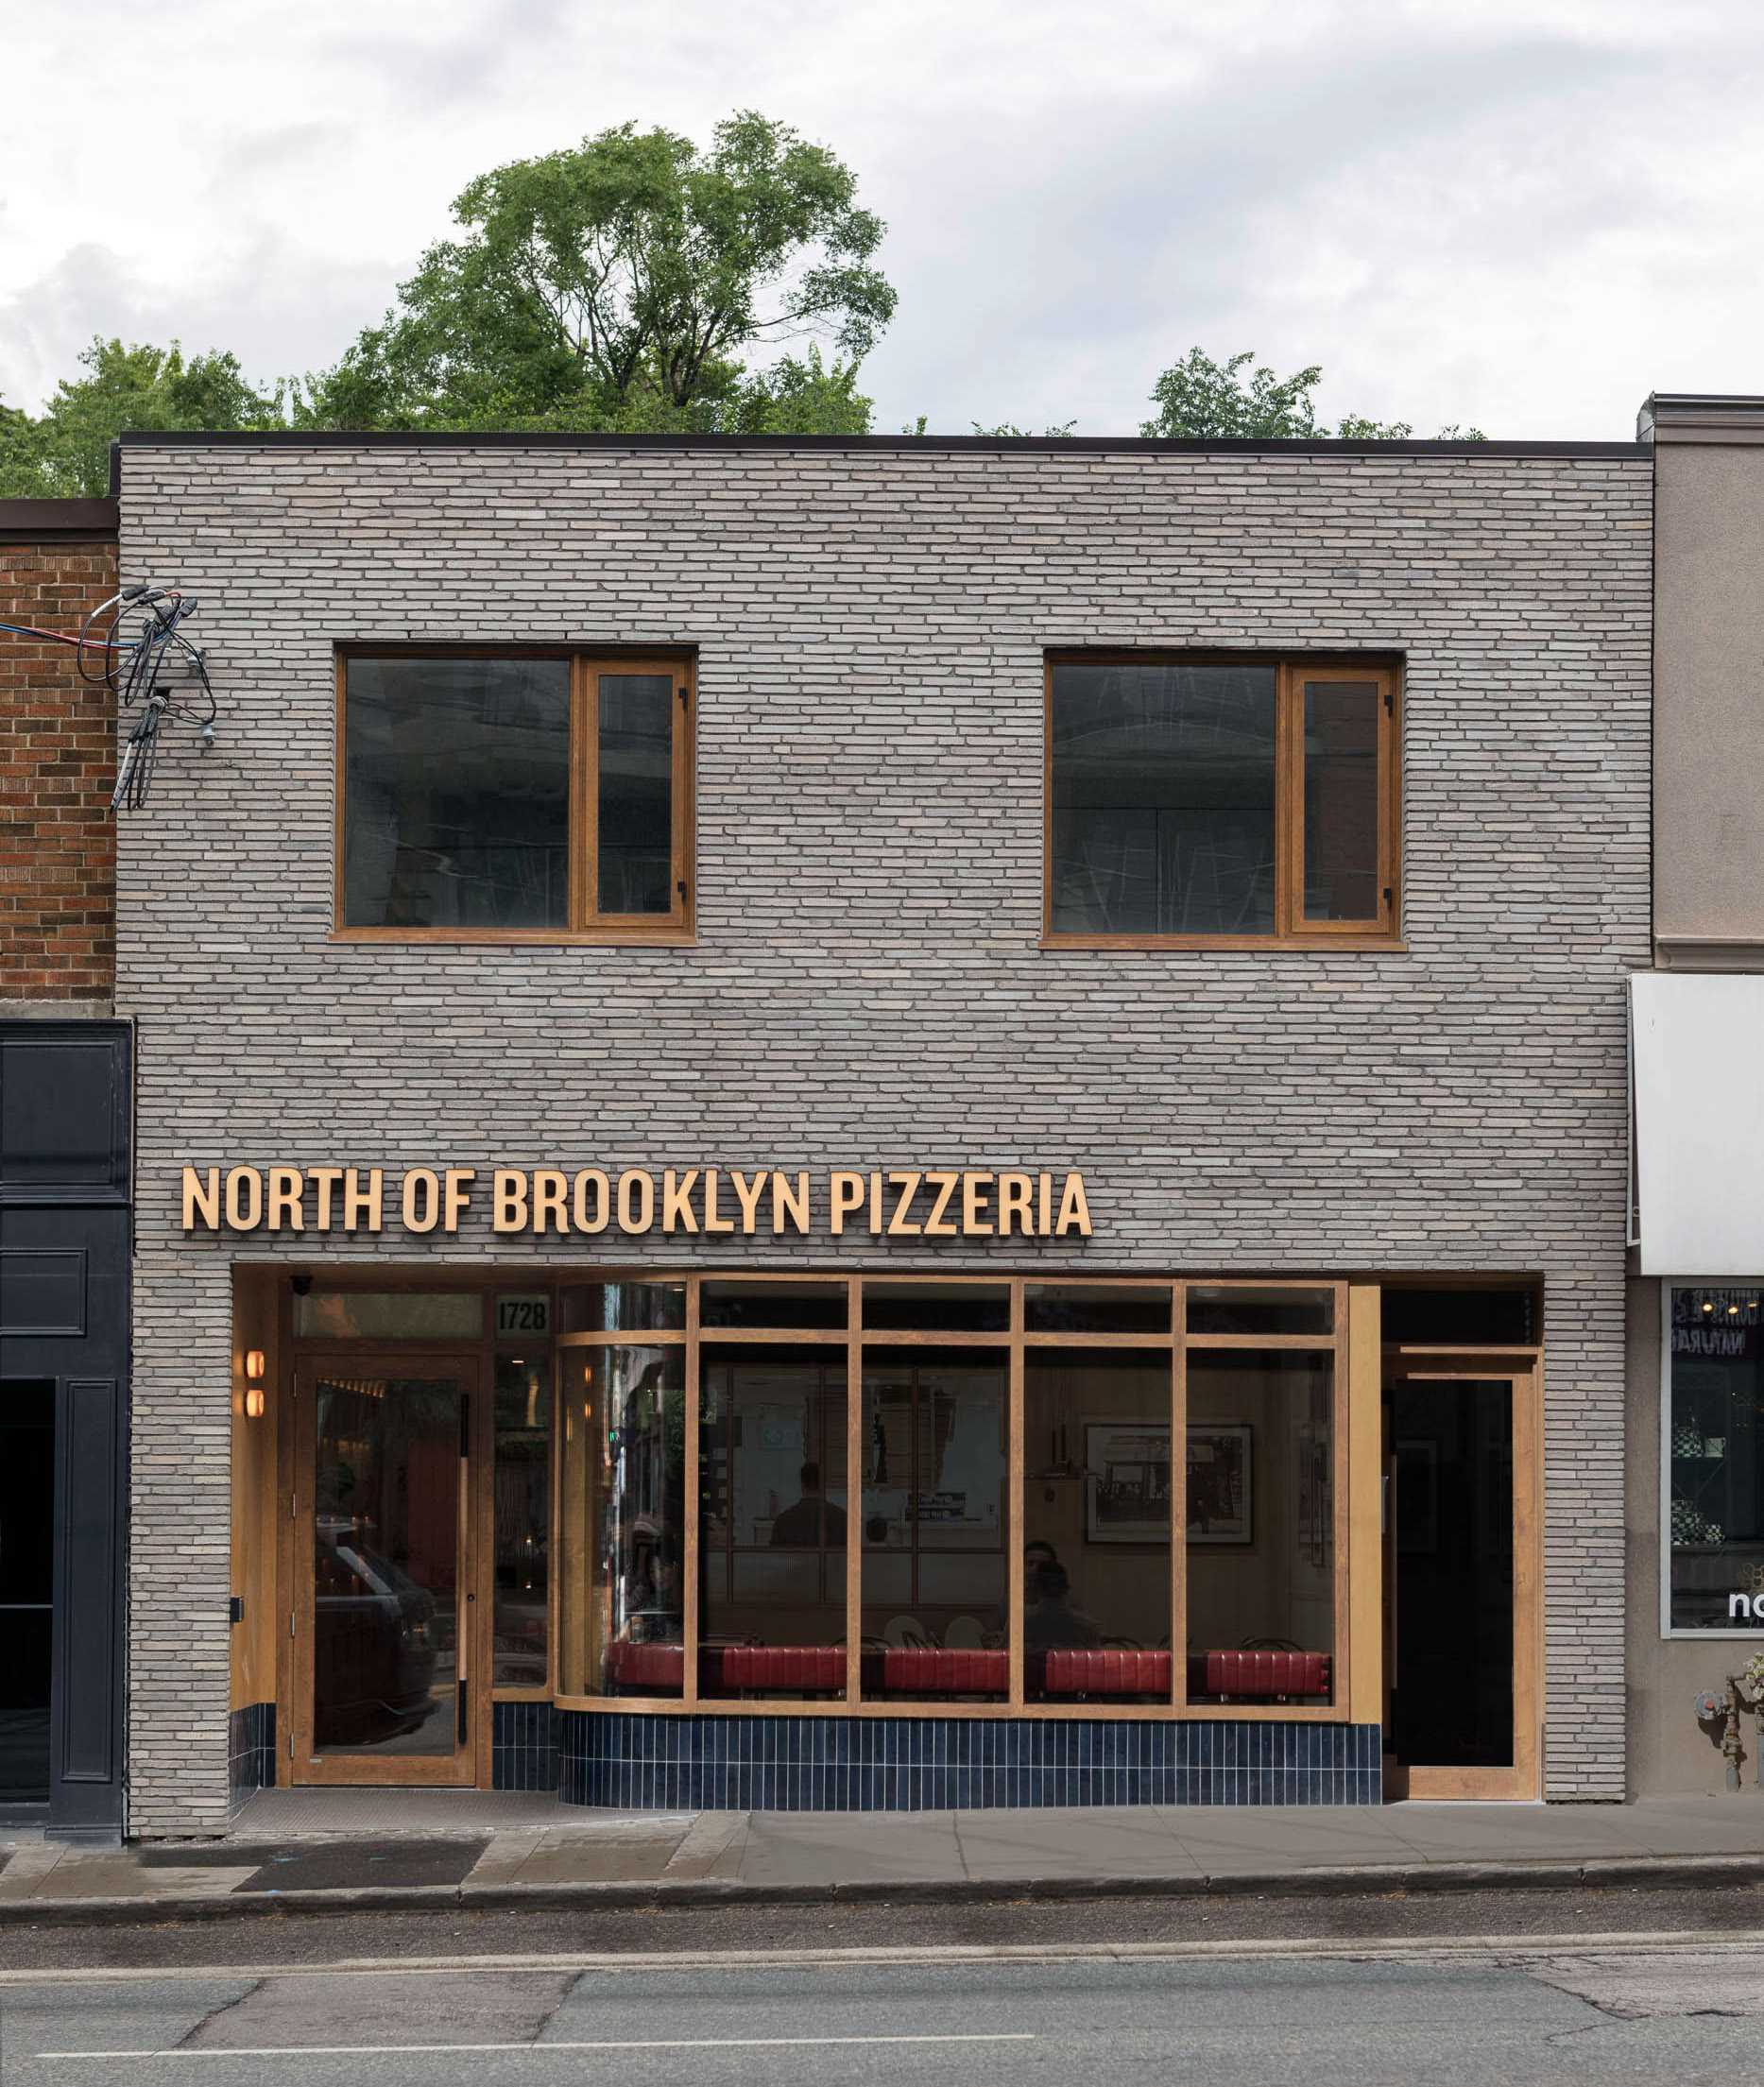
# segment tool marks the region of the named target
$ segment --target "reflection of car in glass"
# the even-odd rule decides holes
[[[438,1635],[435,1598],[391,1563],[366,1547],[349,1518],[319,1518],[316,1525],[315,1680],[315,1742],[317,1747],[370,1744],[416,1731],[430,1716]]]

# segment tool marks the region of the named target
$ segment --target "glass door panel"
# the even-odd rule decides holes
[[[12,1381],[0,1388],[0,1803],[44,1803],[49,1798],[52,1544],[54,1489],[54,1383]]]
[[[1390,1744],[1406,1794],[1416,1798],[1527,1797],[1535,1793],[1536,1533],[1529,1501],[1536,1480],[1534,1410],[1531,1380],[1466,1376],[1397,1381],[1386,1394],[1391,1510],[1386,1526],[1390,1668]]]
[[[306,1371],[300,1407],[306,1456],[304,1541],[310,1568],[304,1634],[304,1730],[297,1725],[296,1779],[335,1782],[470,1783],[478,1716],[473,1701],[475,1598],[468,1543],[473,1372],[470,1363],[414,1369],[407,1363],[365,1357]]]

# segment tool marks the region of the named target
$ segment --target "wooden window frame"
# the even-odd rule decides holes
[[[1206,950],[1385,950],[1400,949],[1401,682],[1399,664],[1388,655],[1295,654],[1268,655],[1179,651],[1050,650],[1044,657],[1043,910],[1041,946],[1048,949]],[[1059,931],[1053,927],[1053,693],[1055,669],[1073,664],[1173,666],[1223,665],[1273,667],[1276,675],[1276,868],[1275,928],[1264,933],[1179,933]],[[1305,684],[1325,681],[1376,682],[1379,688],[1377,796],[1379,906],[1377,916],[1358,921],[1308,921],[1304,916],[1304,847],[1303,702]]]
[[[1311,1276],[1147,1278],[1136,1273],[1090,1277],[1058,1274],[1062,1286],[1160,1288],[1172,1292],[1171,1333],[1026,1332],[1023,1305],[1027,1284],[1054,1278],[1039,1274],[848,1277],[845,1328],[700,1328],[702,1282],[840,1280],[826,1270],[786,1271],[706,1270],[688,1274],[684,1328],[557,1334],[552,1348],[559,1371],[573,1350],[623,1345],[684,1347],[686,1377],[683,1688],[678,1697],[554,1695],[557,1707],[601,1714],[865,1717],[1336,1723],[1368,1717],[1363,1704],[1379,1679],[1369,1661],[1372,1634],[1353,1632],[1351,1560],[1364,1550],[1367,1514],[1377,1532],[1377,1494],[1348,1489],[1358,1474],[1349,1452],[1368,1382],[1377,1425],[1377,1364],[1350,1375],[1350,1285],[1344,1279]],[[862,1494],[862,1362],[865,1347],[987,1349],[1007,1359],[1006,1522],[1009,1679],[1005,1699],[990,1702],[864,1699],[860,1690],[863,1545],[849,1539],[858,1524],[848,1506],[846,1563],[847,1668],[845,1700],[702,1697],[698,1686],[701,1356],[722,1347],[770,1343],[845,1348],[848,1371],[846,1479],[848,1501]],[[1024,1577],[1014,1565],[1025,1522],[1024,1384],[1026,1353],[1104,1348],[1170,1355],[1172,1446],[1172,1686],[1168,1698],[1154,1704],[1026,1700],[1023,1649]],[[1232,1349],[1324,1353],[1332,1359],[1333,1607],[1332,1691],[1327,1702],[1190,1702],[1187,1688],[1186,1456],[1186,1377],[1188,1354]],[[1332,1297],[1332,1330],[1327,1334],[1187,1334],[1187,1291],[1194,1281],[1207,1286],[1327,1290]],[[863,1291],[903,1281],[924,1286],[1009,1286],[1008,1330],[863,1329]],[[579,1280],[680,1280],[678,1274],[639,1269],[585,1269]],[[555,1525],[564,1514],[561,1448],[554,1445]],[[553,1595],[561,1609],[558,1575],[553,1573]]]
[[[339,645],[335,658],[334,818],[332,942],[377,945],[550,946],[665,946],[690,944],[695,939],[694,789],[695,658],[688,652],[596,647],[510,645]],[[568,926],[496,928],[351,926],[345,923],[345,869],[348,672],[353,659],[562,660],[570,665]],[[603,673],[668,675],[675,682],[672,740],[671,905],[667,915],[602,914],[598,909],[598,679]]]

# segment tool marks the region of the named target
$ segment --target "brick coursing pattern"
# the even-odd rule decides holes
[[[1624,975],[1647,961],[1651,519],[1645,458],[561,450],[198,448],[171,439],[124,453],[126,566],[197,590],[222,714],[215,752],[168,745],[151,811],[122,836],[119,1008],[141,1021],[130,1759],[135,1832],[218,1831],[227,1806],[229,1270],[240,1241],[181,1238],[175,1192],[183,1161],[494,1165],[1082,1166],[1097,1223],[1089,1242],[727,1241],[724,1263],[1208,1271],[1531,1270],[1547,1278],[1547,1790],[1556,1798],[1619,1798],[1624,1783],[1623,1548]],[[335,641],[622,641],[698,647],[696,946],[663,949],[345,947],[331,943]],[[1405,949],[1384,953],[1155,953],[1041,949],[1043,648],[1102,644],[1398,650],[1405,656]],[[476,1218],[459,1241],[334,1240],[308,1255],[390,1262],[539,1258]],[[692,1244],[653,1237],[612,1248],[627,1263],[685,1265]]]
[[[109,800],[114,778],[114,697],[80,678],[76,652],[64,645],[0,631],[0,1009],[10,1003],[77,1004],[104,1012],[113,983],[114,849]],[[0,623],[76,632],[89,611],[115,590],[115,543],[57,539],[11,540],[0,536]]]

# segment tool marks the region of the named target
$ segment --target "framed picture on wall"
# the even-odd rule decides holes
[[[1168,1545],[1171,1532],[1171,1449],[1169,1426],[1122,1419],[1086,1425],[1087,1542]]]
[[[1187,1444],[1187,1540],[1191,1544],[1247,1545],[1253,1540],[1253,1464],[1252,1428],[1246,1423],[1205,1423],[1189,1426]]]

